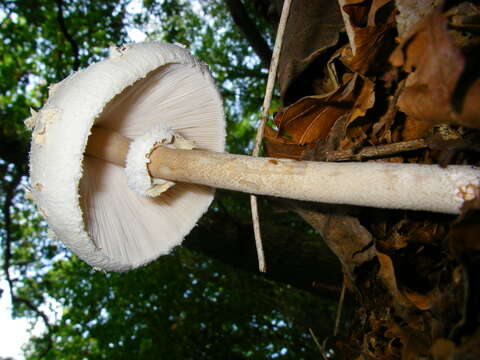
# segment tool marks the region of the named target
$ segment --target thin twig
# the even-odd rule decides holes
[[[262,62],[264,68],[268,68],[269,64],[271,63],[272,51],[254,22],[249,16],[248,12],[241,0],[225,0],[228,9],[233,20],[248,41],[251,46]]]
[[[336,151],[329,151],[325,153],[325,161],[360,161],[363,159],[381,157],[392,155],[404,152],[412,151],[427,148],[428,146],[427,142],[423,139],[412,140],[406,141],[383,145],[365,147],[357,152],[351,149]]]
[[[283,6],[282,12],[277,32],[272,58],[270,66],[265,94],[260,122],[258,127],[252,156],[257,157],[259,154],[261,141],[262,141],[265,125],[268,117],[276,76],[279,58],[282,45],[284,32],[285,30],[291,4],[291,0],[285,0]],[[259,266],[259,270],[262,272],[266,272],[266,266],[261,235],[258,210],[257,197],[251,194],[251,207],[253,226]]]
[[[14,295],[13,288],[13,281],[11,277],[9,269],[11,264],[12,254],[12,249],[11,245],[12,241],[11,234],[11,223],[12,225],[11,208],[12,204],[15,193],[15,191],[21,180],[21,174],[17,173],[13,175],[11,182],[5,184],[4,191],[5,197],[2,210],[3,211],[4,225],[5,234],[4,241],[4,251],[3,268],[5,275],[6,280],[9,285],[10,290],[10,294],[13,300]]]
[[[8,283],[12,305],[14,304],[23,303],[39,317],[42,319],[47,330],[47,345],[39,354],[39,359],[46,357],[47,353],[53,348],[52,329],[47,315],[36,305],[30,300],[15,294],[14,287],[14,280],[11,276],[10,270],[12,257],[12,237],[11,233],[12,219],[11,206],[12,206],[16,190],[21,181],[22,176],[22,172],[16,172],[9,183],[5,185],[4,191],[5,197],[2,209],[4,221],[5,240],[3,258],[3,269],[7,283]]]
[[[343,306],[346,289],[345,282],[345,280],[344,279],[342,286],[339,302],[337,309],[335,324],[333,335],[333,336],[337,336],[339,327],[342,310]]]
[[[254,149],[252,155],[254,156],[258,156],[266,122],[267,121],[275,84],[279,59],[282,46],[284,33],[285,31],[291,3],[291,0],[285,0],[283,5],[282,12],[278,28],[271,62],[267,82],[264,99],[262,107],[262,112],[259,126],[257,130]]]
[[[309,331],[314,341],[318,348],[321,355],[324,360],[328,360],[327,359],[325,355],[325,350],[323,346],[320,343],[314,333],[312,329],[310,328],[309,327]]]

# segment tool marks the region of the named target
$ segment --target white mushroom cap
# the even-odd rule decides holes
[[[168,252],[182,241],[213,200],[213,189],[193,184],[177,184],[157,198],[142,197],[130,190],[122,167],[84,155],[89,135],[94,124],[112,130],[133,140],[160,123],[187,139],[195,141],[196,148],[221,152],[225,145],[225,122],[221,98],[206,66],[197,61],[188,51],[175,45],[159,43],[142,43],[115,49],[109,58],[72,75],[53,87],[47,103],[33,118],[35,124],[30,157],[30,179],[35,200],[50,226],[67,247],[92,266],[106,270],[123,271],[142,265]]]

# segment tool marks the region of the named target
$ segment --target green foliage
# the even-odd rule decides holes
[[[144,11],[134,15],[126,13],[128,0],[17,0],[0,3],[0,137],[0,174],[3,180],[0,186],[0,214],[3,276],[10,282],[14,317],[25,317],[46,322],[47,328],[42,335],[31,339],[26,350],[29,359],[136,359],[168,359],[313,358],[318,354],[305,325],[305,309],[315,309],[317,331],[324,333],[331,328],[332,314],[327,305],[310,294],[247,274],[182,247],[148,266],[126,274],[108,274],[94,271],[70,253],[56,240],[49,237],[46,225],[25,195],[28,134],[22,122],[29,115],[29,108],[39,108],[46,99],[49,84],[59,81],[73,71],[105,56],[110,45],[118,45],[126,41],[127,27],[140,27],[152,38],[184,44],[210,66],[226,102],[229,152],[245,153],[251,149],[255,126],[263,97],[266,74],[239,31],[234,26],[222,1],[144,1]],[[243,221],[249,222],[248,202],[223,193],[213,207],[214,219],[231,217],[232,212]],[[214,229],[215,223],[208,213],[202,223]],[[196,236],[201,238],[206,231],[199,225]],[[266,25],[256,18],[257,25],[267,29]]]
[[[48,355],[47,359],[63,359],[67,353],[69,359],[99,359],[103,358],[126,359],[203,359],[266,358],[273,357],[301,359],[312,355],[316,351],[306,331],[293,325],[291,320],[295,313],[304,311],[303,306],[320,306],[318,300],[308,294],[252,276],[211,260],[200,254],[179,247],[171,255],[163,257],[149,266],[124,274],[114,274],[95,271],[76,258],[56,262],[53,267],[44,277],[44,283],[55,284],[47,290],[49,295],[58,300],[65,310],[54,336],[54,346]],[[31,346],[32,350],[42,346],[42,339],[35,339]],[[29,359],[37,359],[33,354]]]
[[[84,66],[105,56],[110,45],[123,43],[126,39],[125,22],[125,8],[128,0],[115,1],[111,0],[102,1],[78,0],[16,0],[0,2],[0,79],[0,134],[3,138],[0,144],[0,158],[14,163],[25,173],[28,134],[22,122],[30,115],[30,108],[38,109],[46,100],[48,85],[56,82],[71,74],[73,70]],[[16,150],[17,154],[12,154],[12,147]]]

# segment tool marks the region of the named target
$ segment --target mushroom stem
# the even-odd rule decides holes
[[[186,182],[262,195],[267,195],[308,201],[399,209],[422,210],[449,213],[459,213],[463,201],[473,198],[480,185],[480,170],[471,166],[450,166],[444,169],[436,165],[404,164],[371,162],[367,163],[339,163],[300,161],[287,159],[261,158],[197,150],[181,150],[159,146],[150,155],[149,171],[152,177],[181,182]],[[123,166],[125,156],[130,140],[118,134],[105,129],[94,128],[89,143],[103,144],[87,147],[87,154]]]
[[[116,132],[96,126],[92,128],[92,132],[88,139],[89,140],[86,149],[86,153],[94,157],[99,158],[124,167],[126,157],[128,152],[131,140]]]

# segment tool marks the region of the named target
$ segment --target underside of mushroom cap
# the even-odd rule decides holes
[[[197,148],[221,152],[225,145],[225,123],[222,102],[207,67],[199,62],[186,50],[175,45],[159,43],[145,43],[126,46],[115,50],[110,57],[70,76],[54,87],[46,104],[34,118],[35,126],[30,157],[30,179],[35,200],[56,235],[81,258],[96,268],[115,271],[123,271],[140,266],[168,252],[182,241],[213,200],[213,189],[197,185],[179,183],[157,198],[142,197],[130,190],[122,167],[83,155],[93,125],[113,130],[133,140],[160,123],[186,139],[194,141]]]

